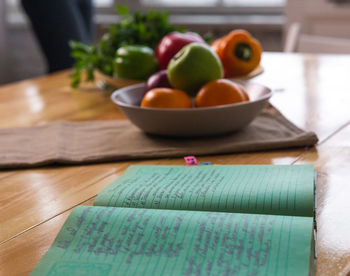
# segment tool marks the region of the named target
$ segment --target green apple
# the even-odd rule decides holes
[[[182,48],[171,60],[167,68],[168,72],[168,77],[171,85],[175,88],[187,92],[190,96],[194,97],[200,88],[205,84],[213,80],[223,78],[223,68],[220,60],[216,53],[206,45],[198,43],[190,43]]]

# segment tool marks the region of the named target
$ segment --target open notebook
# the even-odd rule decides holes
[[[312,254],[312,241],[314,206],[314,169],[312,165],[293,165],[289,166],[263,165],[215,165],[211,166],[130,166],[122,176],[103,190],[98,196],[93,206],[80,206],[74,209],[62,228],[53,244],[32,273],[32,275],[307,275],[311,272]]]

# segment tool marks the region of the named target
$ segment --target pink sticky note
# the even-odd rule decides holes
[[[197,165],[197,159],[193,156],[187,156],[185,157],[184,157],[186,164],[186,165],[190,166],[195,165]]]

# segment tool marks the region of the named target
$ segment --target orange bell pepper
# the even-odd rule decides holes
[[[254,38],[245,30],[234,30],[227,35],[215,41],[211,44],[211,48],[217,53],[222,62],[226,76],[227,77],[235,77],[245,75],[249,73],[255,69],[259,64],[261,59],[262,49],[260,43]]]

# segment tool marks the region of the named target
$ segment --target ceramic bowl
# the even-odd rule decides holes
[[[236,131],[245,127],[254,120],[271,96],[272,92],[269,88],[259,84],[248,81],[244,82],[240,82],[245,88],[250,97],[250,101],[234,104],[203,108],[176,109],[150,108],[141,108],[140,105],[144,92],[144,84],[137,84],[119,89],[113,92],[111,96],[112,100],[133,124],[147,133],[165,136],[180,137],[187,137],[210,136],[225,134]]]

